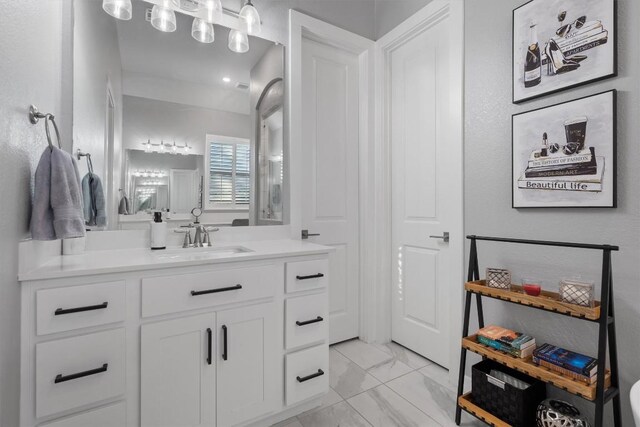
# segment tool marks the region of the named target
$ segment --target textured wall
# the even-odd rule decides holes
[[[637,362],[640,345],[640,295],[638,261],[640,254],[640,194],[638,190],[640,154],[638,146],[640,97],[639,90],[640,72],[638,43],[640,34],[637,24],[640,13],[640,3],[636,0],[619,0],[619,77],[547,97],[518,106],[511,103],[511,43],[512,9],[522,4],[523,0],[467,0],[465,14],[466,71],[465,96],[465,202],[466,232],[472,234],[618,244],[622,250],[613,256],[618,338],[625,425],[632,425],[628,395],[631,384],[640,378],[640,367]],[[619,90],[618,115],[618,209],[563,209],[515,210],[511,208],[511,114],[521,112],[614,88]],[[480,242],[479,247],[481,269],[490,266],[511,268],[517,280],[526,275],[547,279],[550,287],[557,287],[557,279],[579,273],[585,278],[599,279],[600,258],[598,253],[486,243]],[[597,330],[595,325],[526,308],[488,302],[485,309],[487,321],[533,333],[537,338],[595,355]],[[586,407],[580,398],[576,402]]]
[[[44,110],[58,114],[57,120],[66,130],[69,118],[62,114],[61,83],[63,60],[62,1],[23,0],[18,7],[14,2],[0,2],[0,77],[0,168],[0,197],[4,209],[0,217],[0,425],[4,427],[18,426],[19,384],[20,299],[17,278],[18,262],[17,245],[20,239],[27,236],[30,213],[30,192],[32,176],[40,156],[47,144],[43,124],[31,125],[27,118],[27,107],[32,103]]]

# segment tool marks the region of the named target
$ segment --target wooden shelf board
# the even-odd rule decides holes
[[[590,385],[586,384],[544,367],[534,364],[531,357],[521,359],[477,342],[477,336],[473,335],[462,339],[462,346],[468,350],[483,356],[535,378],[555,386],[568,392],[579,396],[594,402],[596,395],[596,384]],[[609,388],[611,384],[610,372],[607,370],[605,374],[605,389]]]
[[[471,393],[466,394],[458,398],[458,405],[465,410],[477,418],[483,421],[491,426],[498,427],[511,427],[511,425],[504,422],[497,417],[478,406],[473,402],[473,397]]]
[[[585,307],[561,301],[558,293],[543,290],[539,296],[531,296],[524,293],[521,286],[516,285],[512,285],[511,290],[506,290],[489,287],[485,285],[485,280],[468,282],[464,285],[466,290],[474,293],[518,304],[572,316],[578,318],[586,319],[596,321],[600,318],[600,304],[597,300],[595,307]]]

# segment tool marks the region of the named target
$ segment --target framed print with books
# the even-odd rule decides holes
[[[616,52],[616,0],[533,0],[513,10],[513,102],[518,103],[559,91],[617,75]]]
[[[602,93],[514,115],[512,119],[512,208],[564,207],[616,207],[616,90]]]

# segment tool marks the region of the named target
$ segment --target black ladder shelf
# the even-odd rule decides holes
[[[618,364],[615,326],[613,284],[611,258],[611,252],[619,250],[619,246],[518,239],[469,235],[467,239],[471,240],[468,273],[468,282],[480,280],[477,247],[477,241],[486,241],[583,249],[602,251],[602,266],[600,308],[600,313],[598,317],[593,319],[577,316],[580,318],[598,323],[599,327],[598,342],[598,362],[597,379],[595,387],[595,398],[589,398],[579,392],[573,392],[565,388],[569,392],[595,403],[595,427],[603,427],[604,405],[613,399],[614,427],[621,427],[621,407],[619,391]],[[467,395],[463,395],[465,375],[467,349],[464,343],[461,349],[455,424],[460,425],[462,409],[492,426],[504,426],[508,425],[472,403],[468,400]],[[482,296],[491,297],[502,300],[502,298],[480,293],[466,286],[463,331],[463,343],[467,339],[469,332],[469,325],[472,294],[476,294],[476,303],[479,328],[484,327],[484,317],[482,303]],[[610,364],[610,387],[605,388],[605,383],[608,378],[606,370],[607,348],[607,341]],[[533,307],[553,312],[556,310],[527,304]],[[576,315],[569,313],[557,312],[557,314]],[[509,301],[514,303],[523,304],[516,301]],[[545,381],[550,384],[554,381]]]

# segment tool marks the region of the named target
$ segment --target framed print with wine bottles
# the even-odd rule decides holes
[[[513,102],[518,103],[617,75],[616,32],[616,0],[533,0],[513,10]]]
[[[570,208],[575,207],[616,207],[616,90],[598,94],[514,115],[512,119],[512,161],[513,181],[512,186],[513,208],[554,207]]]

